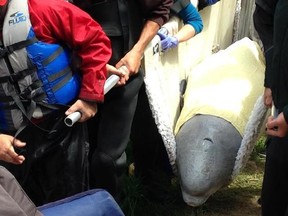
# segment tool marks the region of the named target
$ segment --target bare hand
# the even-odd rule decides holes
[[[126,84],[126,82],[129,78],[129,70],[124,66],[122,66],[122,67],[118,69],[115,67],[111,65],[107,64],[106,67],[108,75],[109,77],[112,74],[114,74],[120,77],[119,81],[117,82],[117,86],[121,86]]]
[[[119,68],[124,65],[125,66],[127,67],[129,73],[129,77],[134,75],[138,72],[141,65],[142,53],[138,52],[136,49],[132,49],[116,64],[116,68]]]
[[[22,155],[17,154],[15,151],[14,146],[18,148],[24,147],[26,144],[26,143],[19,141],[21,140],[16,139],[12,136],[4,134],[0,134],[0,159],[7,162],[15,164],[22,164],[25,159],[26,158]]]
[[[81,117],[78,122],[82,122],[86,121],[91,118],[94,117],[97,112],[97,103],[93,102],[89,102],[79,99],[64,113],[67,115],[68,115],[77,111],[78,111],[81,113]]]
[[[288,126],[284,117],[283,112],[281,112],[275,119],[273,116],[269,116],[266,125],[266,131],[267,135],[269,135],[279,137],[283,137],[287,135],[288,133]]]
[[[273,103],[272,96],[272,92],[270,88],[265,88],[264,93],[264,103],[267,108],[271,108]]]

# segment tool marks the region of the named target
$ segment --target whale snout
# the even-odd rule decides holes
[[[210,115],[196,115],[187,121],[180,129],[176,136],[176,148],[177,160],[176,160],[182,193],[183,198],[186,203],[191,206],[199,206],[206,202],[210,196],[222,187],[228,184],[231,180],[231,176],[235,162],[236,156],[241,143],[242,137],[231,123],[221,118]]]

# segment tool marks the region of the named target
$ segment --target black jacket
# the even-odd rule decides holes
[[[265,78],[264,82],[264,86],[268,88],[271,88],[271,82],[273,74],[272,68],[273,48],[273,43],[274,21],[274,14],[276,6],[278,0],[256,0],[256,6],[253,17],[254,19],[254,25],[257,32],[263,44],[264,48],[264,52],[266,60]]]
[[[288,12],[288,0],[256,0],[256,9],[254,15],[254,21],[255,27],[264,45],[266,62],[265,81],[264,85],[272,90],[273,101],[275,106],[280,112],[284,110],[284,115],[287,122],[288,122],[288,52]]]
[[[73,0],[74,4],[89,13],[101,26],[111,41],[112,47],[112,57],[109,64],[115,65],[125,53],[131,49],[138,40],[142,30],[144,22],[147,19],[155,22],[161,27],[169,18],[170,7],[174,1],[170,0]]]
[[[255,0],[255,3],[258,5],[267,12],[271,14],[274,14],[275,8],[278,1],[279,0]]]
[[[272,74],[271,90],[272,88],[273,101],[276,107],[282,111],[284,107],[288,105],[288,46],[288,12],[287,14],[288,8],[288,0],[279,0],[275,10],[274,17],[274,28],[273,47],[272,68],[273,76]]]

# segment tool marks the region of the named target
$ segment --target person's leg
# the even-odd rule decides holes
[[[42,215],[37,209],[35,205],[30,199],[25,192],[13,175],[5,168],[1,166],[0,167],[0,215],[11,216],[40,216]]]
[[[133,158],[135,169],[135,175],[141,179],[143,184],[147,184],[152,183],[155,179],[155,175],[158,171],[167,172],[171,172],[168,157],[162,138],[159,132],[150,108],[148,99],[145,90],[145,85],[143,84],[139,93],[137,107],[134,117],[133,123],[131,131],[131,142],[132,146]]]
[[[288,150],[288,138],[280,138],[272,137],[269,143],[267,141],[266,158],[265,169],[262,190],[261,198],[262,216],[272,216],[276,215],[279,216],[284,215],[287,207],[288,181],[288,156],[287,158]]]
[[[125,173],[127,168],[126,163],[126,157],[125,150],[128,144],[129,140],[132,122],[136,106],[139,89],[143,82],[142,74],[130,77],[130,81],[123,87],[116,87],[106,94],[104,103],[99,106],[98,112],[94,118],[90,120],[88,125],[90,138],[91,148],[91,152],[90,183],[92,188],[104,188],[117,199],[121,190],[123,174]]]

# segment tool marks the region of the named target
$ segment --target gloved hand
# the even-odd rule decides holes
[[[164,27],[161,27],[158,31],[158,33],[163,34],[166,36],[169,34],[168,29]]]
[[[161,51],[164,52],[171,48],[178,46],[179,41],[178,40],[176,37],[167,35],[162,33],[160,32],[162,31],[158,31],[157,35],[159,36],[161,41],[160,40],[161,46]]]

